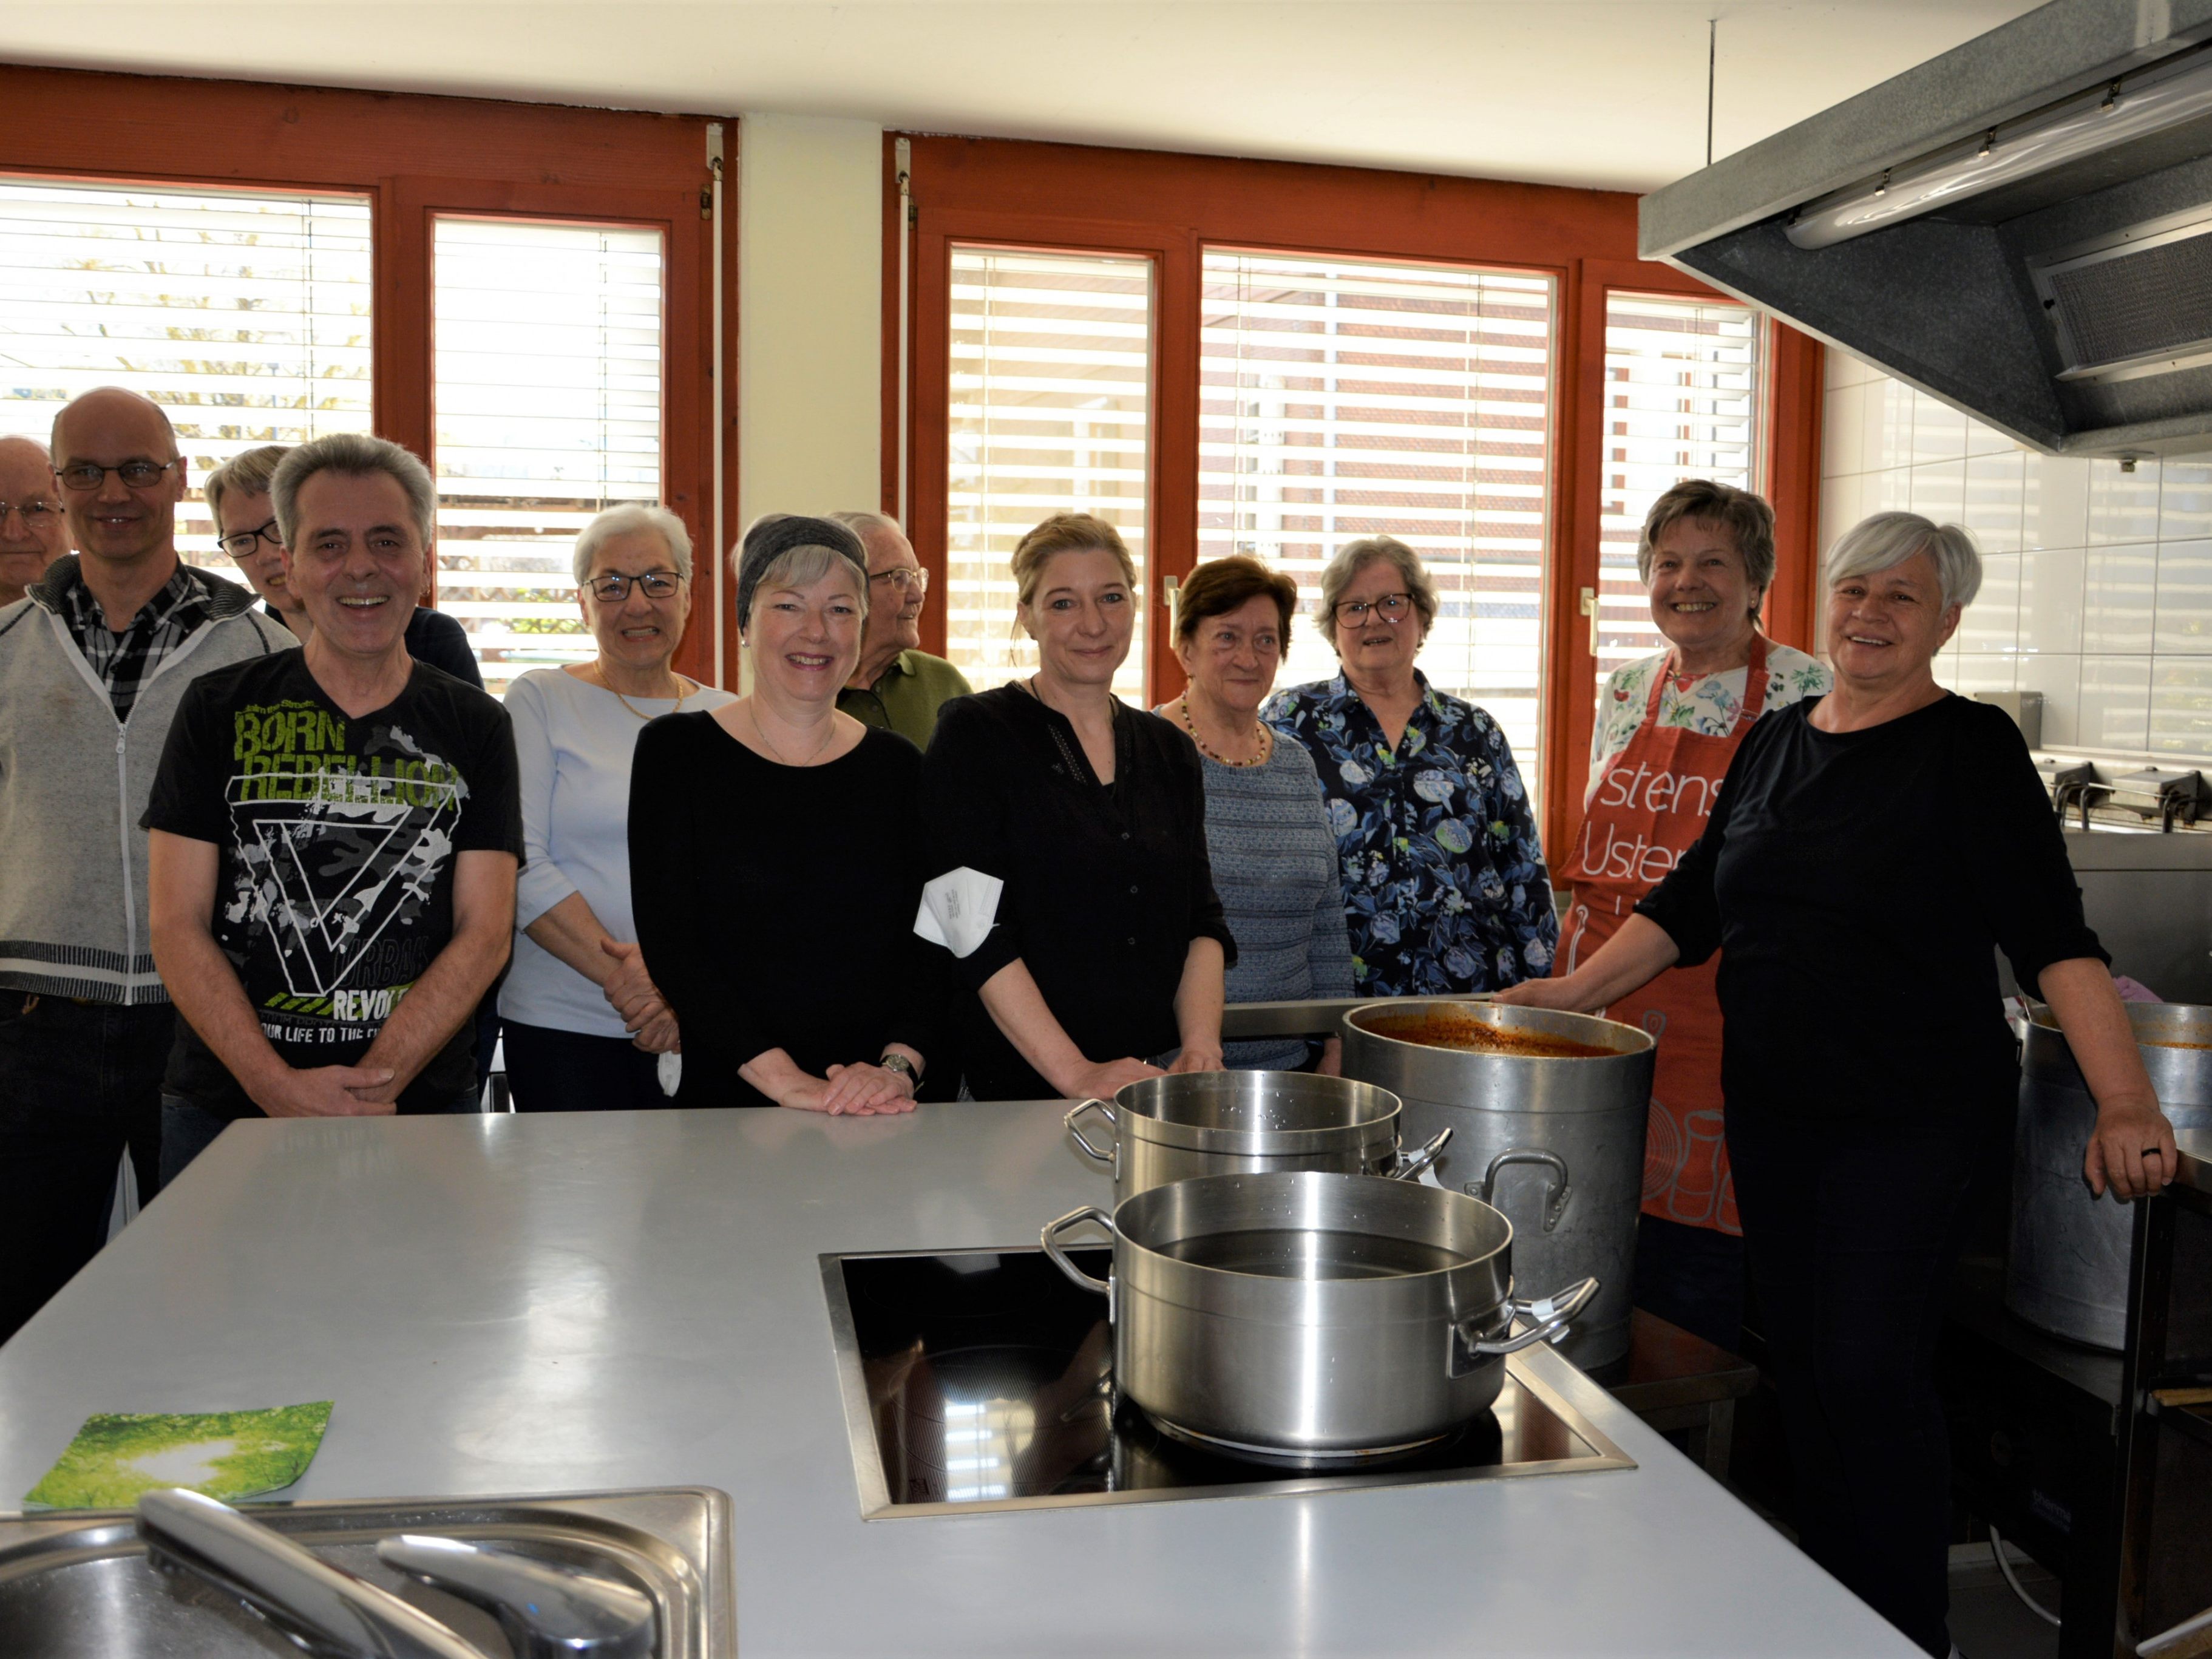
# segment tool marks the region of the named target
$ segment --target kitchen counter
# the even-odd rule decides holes
[[[518,1493],[653,1485],[709,1484],[734,1498],[739,1644],[743,1654],[1432,1653],[1912,1656],[1917,1650],[1625,1409],[1550,1352],[1533,1352],[1534,1368],[1640,1466],[1634,1469],[1452,1485],[864,1522],[860,1520],[817,1258],[820,1252],[1030,1244],[1044,1219],[1109,1195],[1108,1182],[1064,1143],[1056,1104],[943,1105],[894,1121],[834,1121],[773,1110],[240,1123],[228,1132],[0,1352],[0,1494],[15,1502],[94,1411],[204,1410],[335,1399],[322,1452],[289,1498]]]

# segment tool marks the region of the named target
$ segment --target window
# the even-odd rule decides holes
[[[946,653],[979,691],[1028,672],[1036,653],[1014,625],[1015,594],[1008,562],[1020,536],[1053,512],[1091,513],[1118,529],[1142,574],[1146,571],[1151,448],[1152,267],[1149,258],[956,248],[951,251],[945,596]],[[1133,646],[1114,689],[1133,702],[1144,698],[1147,617],[1139,603]]]
[[[1310,613],[1322,567],[1347,541],[1387,532],[1416,550],[1437,586],[1440,611],[1419,661],[1432,685],[1486,708],[1499,721],[1534,787],[1542,677],[1542,572],[1547,540],[1553,299],[1552,278],[1443,265],[1384,264],[1214,250],[1202,261],[1199,557],[1251,553],[1299,580],[1302,611]],[[1334,676],[1337,660],[1318,629],[1304,618],[1293,629],[1282,685]]]
[[[1760,489],[1757,442],[1762,319],[1741,304],[1615,292],[1607,295],[1598,618],[1594,632],[1598,683],[1625,664],[1664,649],[1667,643],[1650,622],[1647,599],[1637,569],[1637,549],[1644,520],[1656,498],[1683,478],[1705,477],[1746,489]]]
[[[371,210],[362,198],[0,181],[0,340],[9,385],[0,403],[0,431],[47,440],[55,412],[73,397],[100,385],[129,386],[162,404],[176,428],[192,488],[178,516],[178,547],[187,561],[231,575],[236,568],[219,551],[198,483],[241,451],[270,443],[295,444],[332,432],[371,430]]]
[[[438,604],[468,631],[490,692],[501,696],[514,677],[532,667],[590,659],[596,648],[579,615],[572,562],[574,537],[594,514],[616,503],[661,499],[663,248],[658,230],[440,216],[434,228],[435,468],[439,486]]]

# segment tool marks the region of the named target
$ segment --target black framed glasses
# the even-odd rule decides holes
[[[11,514],[20,515],[25,528],[34,534],[53,526],[62,516],[63,509],[58,501],[46,498],[34,498],[27,501],[0,501],[0,525]]]
[[[929,573],[926,569],[912,567],[899,567],[872,574],[868,579],[872,585],[886,584],[896,586],[902,592],[927,592],[929,585]]]
[[[81,493],[100,489],[107,474],[116,473],[128,488],[144,489],[156,484],[171,471],[181,465],[181,458],[163,464],[138,458],[111,467],[87,461],[77,461],[56,470],[56,475],[66,488]]]
[[[1413,609],[1411,593],[1401,592],[1379,595],[1373,600],[1342,601],[1334,607],[1335,620],[1340,625],[1361,626],[1364,624],[1371,613],[1393,624],[1401,623]]]
[[[259,543],[265,541],[273,548],[281,548],[283,544],[276,518],[272,517],[255,529],[222,535],[217,538],[220,548],[234,559],[241,561],[255,554]]]
[[[627,599],[634,582],[649,599],[665,599],[677,594],[681,578],[672,572],[653,571],[635,575],[611,574],[592,579],[584,585],[600,602],[607,604],[620,604]]]

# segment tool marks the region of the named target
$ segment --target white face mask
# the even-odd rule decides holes
[[[929,881],[924,888],[914,931],[926,940],[945,946],[957,958],[965,958],[979,949],[994,924],[997,907],[1003,890],[1003,880],[963,866]]]

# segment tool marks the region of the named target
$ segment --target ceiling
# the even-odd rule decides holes
[[[449,0],[434,5],[368,0],[201,1],[187,8],[116,0],[60,0],[0,7],[0,58],[22,63],[458,94],[709,114],[763,111],[860,118],[896,128],[1346,163],[1644,191],[1694,170],[1706,159],[1708,19],[1718,18],[1712,131],[1716,155],[1728,154],[2033,8],[2030,0],[1489,0],[1407,4],[1401,0]]]

